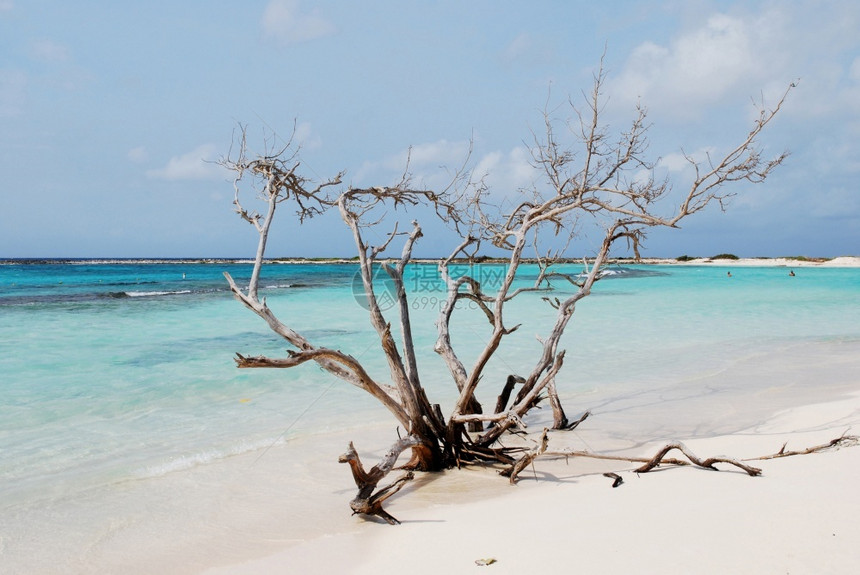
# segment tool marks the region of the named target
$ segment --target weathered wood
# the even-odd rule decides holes
[[[365,471],[354,445],[350,442],[347,452],[339,456],[339,462],[349,464],[358,492],[350,503],[353,514],[362,514],[380,517],[390,524],[401,523],[383,509],[382,503],[397,492],[410,480],[415,476],[411,472],[407,472],[392,483],[379,489],[374,493],[380,481],[390,472],[399,456],[403,451],[420,444],[420,439],[414,436],[409,436],[399,440],[385,453],[380,462],[369,470]]]
[[[521,458],[516,461],[508,468],[499,473],[502,475],[509,477],[509,482],[512,484],[516,483],[519,473],[530,465],[533,461],[547,450],[548,444],[548,429],[544,428],[536,446],[532,449],[526,452]]]
[[[578,457],[592,459],[610,461],[616,461],[634,463],[648,463],[652,458],[610,455],[579,450],[573,450],[551,451],[547,450],[543,455],[547,457],[572,458]],[[677,466],[684,466],[691,465],[689,461],[675,459],[673,458],[663,458],[661,464],[669,464]]]
[[[653,456],[649,458],[608,455],[584,451],[573,450],[551,451],[545,450],[541,455],[547,457],[557,457],[572,458],[579,457],[602,460],[645,464],[633,470],[638,473],[646,473],[661,465],[684,466],[694,465],[711,470],[718,470],[714,464],[723,463],[735,466],[744,471],[751,476],[758,476],[762,473],[761,469],[747,465],[745,461],[759,461],[776,459],[793,456],[819,453],[824,451],[860,445],[860,436],[843,434],[839,437],[833,439],[826,443],[799,450],[786,451],[786,444],[776,453],[741,460],[724,457],[713,457],[702,460],[681,442],[670,443],[663,447]],[[676,449],[686,456],[688,460],[682,460],[665,457],[669,452]],[[608,477],[616,477],[615,473],[603,473]]]
[[[613,479],[612,488],[616,488],[623,484],[623,478],[619,475],[613,472],[607,472],[602,474],[604,476]]]
[[[566,428],[569,423],[558,395],[554,377],[547,385],[547,393],[553,413],[553,429],[561,430]]]
[[[860,440],[860,436],[850,435],[844,434],[839,437],[835,438],[824,444],[811,447],[798,451],[786,451],[787,444],[783,445],[779,452],[773,454],[745,460],[746,461],[757,461],[781,458],[786,457],[816,453],[832,449],[837,449],[843,447],[849,447],[856,446]]]
[[[236,354],[239,368],[289,368],[313,361],[327,372],[368,392],[386,407],[409,436],[397,442],[377,466],[365,471],[353,446],[340,459],[350,465],[359,492],[351,503],[353,512],[377,516],[390,523],[398,523],[381,505],[413,476],[406,474],[384,488],[377,487],[403,451],[412,448],[409,470],[438,470],[470,461],[485,460],[509,464],[511,481],[538,457],[547,454],[547,429],[534,449],[503,447],[502,437],[525,428],[526,415],[544,398],[549,396],[555,429],[574,429],[590,412],[571,424],[564,412],[555,383],[566,354],[560,343],[578,303],[591,294],[595,282],[599,280],[613,246],[626,241],[638,257],[639,242],[652,227],[677,227],[682,220],[732,195],[723,186],[738,181],[761,182],[786,158],[786,153],[763,161],[757,138],[781,108],[788,90],[771,111],[761,107],[758,119],[737,146],[722,157],[709,157],[701,163],[685,155],[695,176],[675,212],[664,217],[657,214],[672,186],[657,176],[657,161],[648,158],[646,109],[638,106],[632,124],[613,139],[599,120],[605,76],[602,61],[584,110],[572,109],[580,124],[573,130],[577,148],[560,144],[555,135],[555,111],[544,110],[545,135],[535,137],[531,160],[544,184],[524,193],[502,212],[488,201],[482,176],[468,170],[468,157],[442,192],[412,187],[408,161],[399,184],[366,188],[342,187],[343,172],[316,185],[299,173],[298,149],[292,146],[292,137],[282,150],[269,148],[260,156],[249,158],[245,129],[241,128],[238,157],[221,160],[222,165],[236,173],[234,205],[240,217],[254,226],[259,236],[252,276],[244,291],[225,273],[234,296],[295,348],[284,360]],[[340,351],[317,346],[278,318],[259,296],[260,274],[271,228],[279,203],[291,203],[300,222],[336,207],[356,243],[358,270],[367,299],[368,316],[388,371],[385,382],[372,377],[357,358]],[[380,233],[387,212],[420,205],[431,208],[439,219],[460,234],[461,242],[437,267],[447,291],[436,320],[438,335],[434,349],[441,356],[458,393],[446,421],[438,406],[428,401],[419,372],[404,271],[413,259],[413,248],[424,233],[416,220],[409,232],[400,232],[397,223]],[[520,327],[506,325],[506,305],[524,292],[550,290],[558,277],[567,282],[565,295],[546,298],[555,310],[554,323],[539,338],[541,351],[527,366],[514,366],[525,377],[506,381],[492,414],[484,414],[476,392],[506,337]],[[582,274],[569,275],[550,268],[561,261],[567,244],[541,254],[546,232],[573,240],[585,216],[602,226],[602,242]],[[452,345],[451,324],[461,308],[476,308],[487,319],[476,354],[466,364]],[[480,262],[482,242],[507,252],[504,272],[488,283],[472,268],[458,275],[449,268],[456,261]],[[642,473],[662,464],[686,464],[665,455],[679,448],[692,464],[712,469],[716,463],[734,464],[752,474],[755,468],[729,458],[698,459],[681,444],[671,444],[640,467]],[[374,272],[381,264],[396,286],[394,311],[383,310],[374,288]],[[520,266],[531,247],[537,252],[539,274],[532,285],[521,286]],[[240,185],[253,187],[266,206],[262,214],[247,210],[240,201]],[[399,258],[381,262],[384,253],[403,239]],[[519,379],[523,385],[510,406],[513,386]],[[380,238],[380,245],[370,245],[368,237]]]
[[[689,459],[692,464],[706,469],[717,470],[715,463],[723,463],[732,465],[741,469],[751,476],[757,476],[761,474],[761,469],[753,467],[735,459],[724,457],[711,457],[703,460],[699,458],[681,442],[669,443],[661,449],[646,463],[635,470],[638,473],[645,473],[653,469],[658,466],[667,453],[673,450],[679,450]]]
[[[501,413],[489,414],[478,414],[474,413],[452,416],[451,420],[455,423],[487,422],[494,423],[505,421],[520,429],[526,429],[526,425],[516,413],[509,411]]]
[[[516,384],[522,384],[526,381],[523,377],[511,374],[507,377],[505,385],[502,391],[498,397],[494,412],[496,414],[500,414],[505,410],[510,399],[511,394]]]
[[[568,431],[574,430],[591,415],[591,411],[587,410],[581,415],[579,419],[562,427],[556,429],[562,429]]]

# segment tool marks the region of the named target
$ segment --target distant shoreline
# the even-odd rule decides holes
[[[675,259],[645,258],[637,262],[632,259],[620,259],[612,260],[612,263],[627,264],[670,265],[701,266],[728,267],[734,266],[741,267],[860,267],[860,256],[842,256],[833,258],[789,258],[785,257],[773,258],[740,258],[736,259],[724,258],[694,258],[681,260]]]
[[[665,265],[733,267],[860,267],[860,256],[841,256],[833,258],[780,257],[772,258],[644,258],[637,260],[630,258],[614,258],[609,260],[609,265]],[[0,265],[95,265],[142,264],[252,264],[254,259],[248,258],[6,258],[0,260]],[[319,265],[334,264],[357,264],[357,258],[323,258],[279,257],[265,259],[266,263],[275,264],[315,264]],[[473,260],[479,264],[507,264],[507,259],[486,257]],[[581,264],[584,259],[570,258],[562,258],[556,263],[565,264]],[[411,263],[434,264],[440,259],[426,258],[414,258]],[[521,263],[530,264],[537,264],[538,260],[526,258]],[[468,263],[467,259],[454,259],[455,263]],[[588,258],[589,264],[594,261]]]

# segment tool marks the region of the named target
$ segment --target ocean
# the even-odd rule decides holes
[[[395,421],[371,397],[309,364],[289,370],[238,370],[233,354],[285,356],[286,344],[231,296],[222,272],[228,271],[242,286],[252,269],[250,262],[182,260],[4,261],[0,271],[0,573],[151,572],[157,565],[173,565],[191,544],[203,549],[180,572],[197,572],[225,548],[206,548],[205,540],[257,541],[254,529],[263,529],[273,546],[280,536],[281,520],[269,522],[260,515],[277,500],[312,496],[313,486],[337,490],[346,506],[352,486],[346,469],[324,479],[304,476],[302,487],[290,484],[279,494],[277,473],[306,473],[337,460],[331,438],[360,436],[367,426],[377,426],[395,439]],[[625,429],[626,438],[688,437],[735,430],[756,422],[762,408],[774,412],[802,392],[813,398],[839,392],[845,385],[838,366],[857,357],[860,346],[860,269],[801,267],[792,278],[785,267],[627,266],[614,266],[578,308],[562,343],[568,354],[557,384],[570,416],[591,408],[594,418]],[[387,370],[366,315],[354,263],[272,263],[264,269],[261,293],[279,317],[314,343],[340,349],[360,359],[382,381]],[[508,373],[527,373],[555,312],[541,297],[563,297],[572,288],[560,281],[552,293],[528,293],[510,306],[508,325],[522,324],[490,366],[478,394],[483,403],[492,404]],[[444,294],[434,265],[414,264],[406,273],[422,379],[431,398],[447,411],[456,394],[440,359],[432,350],[436,335],[434,321]],[[465,304],[456,313],[452,336],[467,358],[476,355],[489,330],[483,315]],[[490,288],[505,268],[485,263],[476,272]],[[742,405],[771,392],[772,401],[747,412]],[[223,513],[234,513],[241,536],[224,525]],[[522,286],[535,276],[535,267],[523,266]],[[774,373],[780,374],[787,392],[774,391]],[[536,413],[532,425],[541,426],[550,413]],[[835,366],[832,379],[827,369],[803,370],[808,366]],[[266,500],[244,492],[255,484]],[[391,288],[380,278],[381,294]],[[384,451],[386,444],[363,447]]]

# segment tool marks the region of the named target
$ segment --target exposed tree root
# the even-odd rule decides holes
[[[508,477],[511,484],[516,484],[520,473],[541,456],[581,457],[593,459],[639,463],[643,464],[633,471],[637,473],[647,473],[663,465],[684,466],[692,465],[706,469],[720,471],[715,465],[720,463],[734,466],[752,476],[759,476],[763,471],[744,462],[758,461],[810,454],[843,447],[851,447],[860,444],[860,437],[844,434],[825,443],[800,450],[786,450],[786,444],[776,453],[740,460],[723,456],[700,458],[681,442],[672,442],[662,447],[650,458],[605,455],[583,451],[548,451],[548,429],[544,428],[536,445],[532,449],[518,448],[492,449],[475,446],[464,447],[463,454],[489,461],[503,462],[508,466],[499,474]],[[374,493],[378,484],[393,468],[400,453],[409,448],[421,448],[419,440],[412,435],[397,441],[376,466],[365,472],[357,452],[351,442],[347,452],[339,457],[339,462],[350,464],[354,479],[359,489],[358,494],[350,503],[353,513],[377,516],[393,525],[401,523],[382,508],[383,502],[396,493],[414,476],[411,471],[406,473],[387,486],[380,488]],[[616,488],[623,483],[623,478],[616,473],[608,472],[604,476],[613,479],[612,487]],[[671,458],[666,455],[675,450],[680,451],[686,459]],[[517,460],[508,454],[519,451],[523,453]],[[585,419],[590,413],[586,412],[574,426]]]
[[[548,451],[548,429],[544,428],[535,446],[531,449],[519,448],[492,449],[475,446],[464,447],[463,454],[489,461],[502,461],[508,466],[499,473],[509,478],[511,485],[516,483],[520,473],[541,456],[582,457],[601,460],[631,462],[643,464],[633,471],[637,473],[646,473],[664,465],[683,466],[692,465],[706,469],[719,471],[715,464],[725,464],[733,466],[752,476],[760,476],[763,470],[745,463],[814,453],[860,444],[860,437],[844,434],[825,443],[800,450],[786,450],[786,444],[776,453],[740,460],[723,456],[700,458],[682,442],[673,442],[664,446],[649,458],[606,455],[582,451]],[[399,455],[408,448],[421,448],[419,440],[414,436],[408,436],[397,441],[377,465],[366,472],[352,443],[347,452],[339,457],[341,463],[349,463],[359,492],[350,504],[354,514],[377,516],[392,525],[401,523],[382,508],[383,502],[396,493],[414,476],[411,471],[406,473],[387,486],[377,489],[378,483],[392,470]],[[623,482],[622,477],[616,473],[608,472],[604,476],[613,479],[612,488],[619,487]],[[674,450],[680,451],[686,459],[666,457]],[[523,454],[516,460],[508,454],[518,452]],[[580,422],[589,415],[586,411]]]

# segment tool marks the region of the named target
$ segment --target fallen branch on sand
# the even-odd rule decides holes
[[[606,455],[583,451],[546,451],[546,429],[543,430],[538,446],[528,451],[512,465],[501,472],[502,476],[509,476],[511,483],[515,483],[519,473],[539,456],[569,457],[583,457],[593,459],[639,463],[644,464],[634,470],[637,473],[646,473],[662,465],[686,466],[691,465],[715,471],[719,470],[714,464],[722,463],[734,466],[744,471],[751,476],[761,475],[762,470],[743,462],[760,461],[799,455],[805,455],[843,447],[851,447],[860,444],[860,436],[842,434],[826,443],[797,451],[786,451],[786,443],[777,453],[741,460],[720,456],[701,459],[681,442],[673,442],[663,446],[652,458],[646,458]],[[678,449],[688,460],[667,458],[667,453]],[[608,477],[615,478],[614,488],[621,484],[616,481],[619,477],[614,474],[603,474]]]
[[[805,449],[801,451],[785,451],[787,443],[783,445],[779,452],[769,455],[747,460],[748,461],[773,459],[798,455],[804,455],[842,447],[852,447],[860,444],[860,436],[848,435],[846,431],[839,437],[833,439],[827,443]]]
[[[682,452],[693,465],[713,470],[718,470],[714,465],[717,463],[724,463],[732,465],[741,469],[751,476],[757,476],[761,474],[761,469],[747,465],[733,458],[721,457],[712,457],[702,460],[700,459],[682,443],[676,442],[668,444],[658,451],[656,455],[634,471],[638,473],[646,473],[659,466],[661,462],[668,453],[673,450],[678,450]]]

